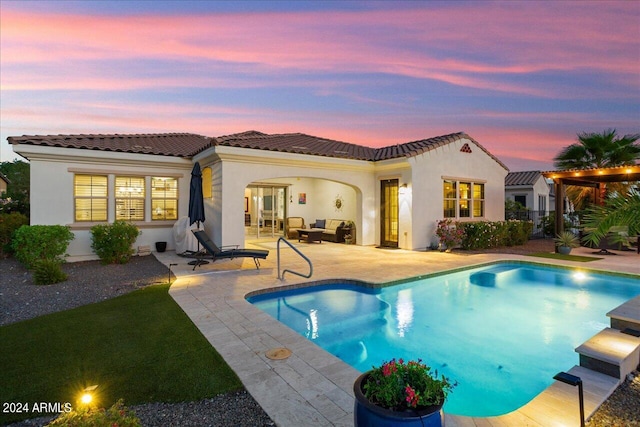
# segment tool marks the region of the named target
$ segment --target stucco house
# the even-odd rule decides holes
[[[553,205],[554,201],[550,185],[540,171],[524,171],[520,172],[509,172],[505,178],[505,198],[519,203],[526,209],[518,214],[517,219],[530,220],[534,222],[534,228],[532,232],[533,236],[543,236],[542,218],[549,215],[550,209]]]
[[[417,250],[426,248],[436,242],[435,227],[437,220],[448,217],[464,221],[504,219],[504,184],[508,168],[471,137],[462,132],[380,148],[374,148],[297,133],[275,135],[250,131],[214,138],[189,133],[25,136],[8,138],[15,152],[31,162],[31,224],[68,224],[76,235],[68,250],[73,259],[92,258],[89,229],[92,225],[122,219],[135,223],[143,231],[135,245],[152,245],[157,241],[167,241],[169,249],[173,248],[173,224],[188,213],[190,174],[195,161],[202,166],[206,219],[204,227],[218,245],[243,244],[247,238],[281,235],[287,217],[303,217],[307,226],[319,219],[337,219],[355,222],[356,244],[386,246]]]

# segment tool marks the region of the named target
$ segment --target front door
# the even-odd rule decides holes
[[[380,246],[398,248],[398,218],[399,214],[398,197],[399,184],[398,179],[381,180],[381,237]]]

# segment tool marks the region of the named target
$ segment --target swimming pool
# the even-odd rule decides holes
[[[498,263],[477,268],[412,281],[378,289],[350,284],[322,285],[250,296],[248,301],[331,353],[362,372],[393,358],[421,359],[458,383],[444,407],[447,412],[458,415],[487,416],[503,414],[519,408],[551,384],[553,375],[578,363],[576,347],[608,325],[607,312],[640,293],[640,280],[634,278],[588,273],[577,274],[570,270],[519,263]]]

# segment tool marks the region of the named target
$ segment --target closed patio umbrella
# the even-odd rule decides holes
[[[199,162],[196,162],[193,167],[191,174],[190,188],[189,211],[190,225],[197,221],[199,228],[200,222],[205,222],[204,204],[202,186],[202,174]]]
[[[200,223],[205,221],[204,204],[202,186],[202,174],[199,162],[196,162],[193,167],[191,174],[189,204],[189,224],[191,225],[197,221],[198,230],[200,227]],[[198,252],[200,247],[198,242]]]

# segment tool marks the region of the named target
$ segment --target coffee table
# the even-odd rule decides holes
[[[322,243],[322,237],[323,229],[315,229],[295,229],[298,233],[298,240],[300,243],[303,239],[308,243],[316,242]]]

